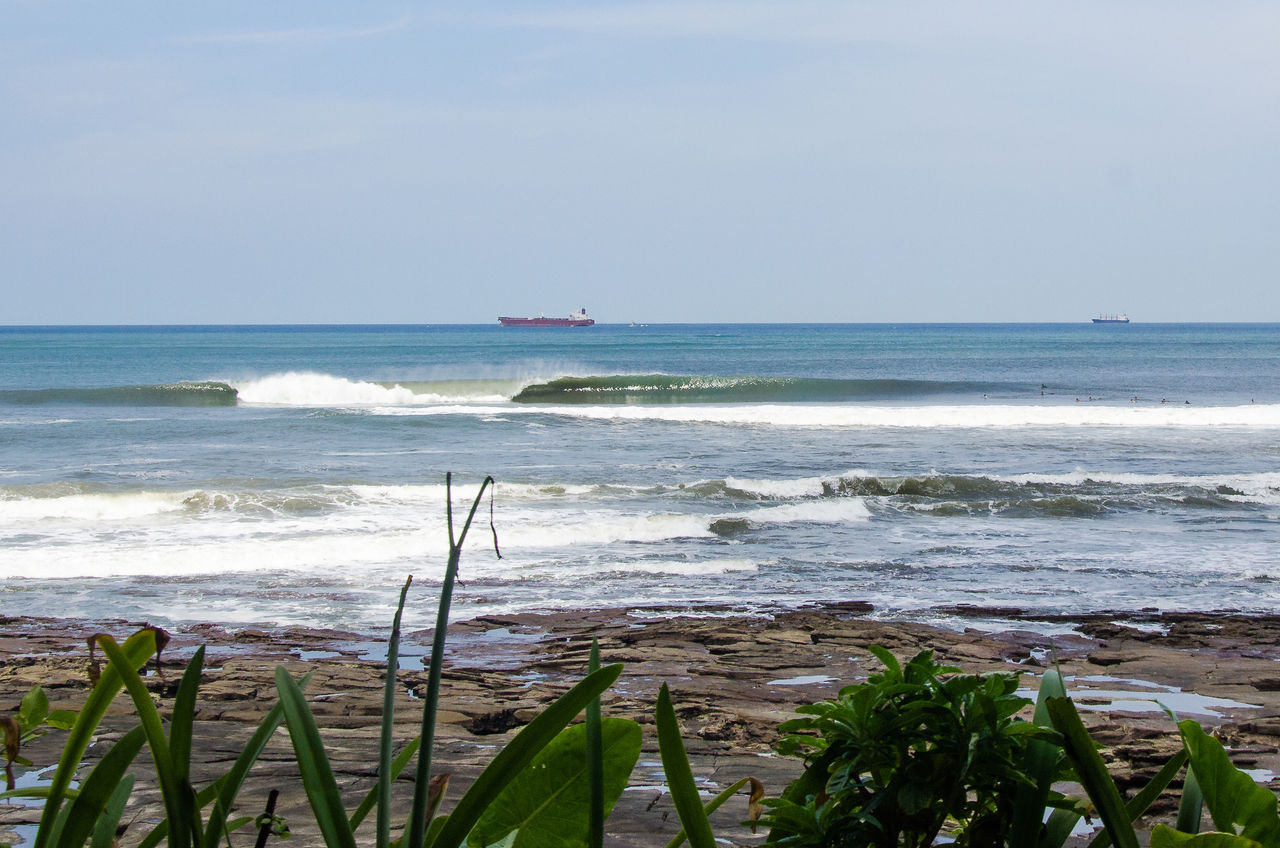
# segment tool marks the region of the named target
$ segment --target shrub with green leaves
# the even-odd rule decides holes
[[[1280,815],[1275,794],[1232,765],[1223,744],[1192,719],[1178,722],[1183,748],[1174,755],[1144,789],[1125,802],[1069,697],[1052,697],[1047,702],[1053,725],[1061,732],[1063,750],[1075,766],[1081,783],[1095,806],[1105,828],[1090,844],[1095,848],[1136,848],[1140,845],[1136,824],[1154,799],[1168,788],[1176,774],[1186,767],[1176,826],[1157,824],[1150,833],[1151,848],[1280,848]],[[1202,811],[1207,808],[1215,830],[1201,833]]]
[[[1010,673],[965,674],[936,662],[932,651],[922,651],[904,665],[881,647],[870,649],[886,668],[863,683],[843,688],[836,699],[799,707],[805,717],[783,723],[779,753],[805,756],[810,766],[781,798],[769,802],[770,843],[792,846],[838,846],[842,848],[932,845],[944,827],[957,846],[1002,846],[1011,830],[1019,789],[1036,783],[1023,770],[1029,742],[1054,738],[1053,732],[1013,716],[1031,701],[1016,694],[1018,675]]]

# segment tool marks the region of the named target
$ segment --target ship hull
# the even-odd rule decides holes
[[[1127,324],[1131,322],[1127,318],[1121,319],[1113,319],[1093,318],[1092,321],[1095,324]]]
[[[579,327],[594,326],[595,320],[590,318],[580,319],[539,317],[535,318],[499,316],[498,320],[502,326],[527,327]]]

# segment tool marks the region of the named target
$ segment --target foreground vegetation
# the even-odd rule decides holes
[[[486,478],[455,538],[452,504],[448,505],[449,555],[438,610],[419,735],[397,749],[393,729],[401,615],[411,580],[405,582],[389,640],[376,787],[348,809],[330,767],[323,738],[305,697],[306,680],[275,670],[276,702],[227,772],[204,786],[194,786],[190,772],[196,702],[204,661],[203,648],[194,652],[164,720],[140,671],[164,649],[164,631],[145,627],[120,644],[107,635],[94,636],[90,651],[101,650],[105,662],[80,712],[52,711],[39,687],[28,693],[16,715],[3,718],[8,787],[0,798],[36,798],[43,804],[34,848],[110,848],[134,788],[134,763],[146,747],[153,765],[166,815],[141,838],[143,848],[230,845],[233,832],[256,834],[258,847],[285,833],[271,797],[258,817],[234,815],[245,779],[272,735],[284,724],[317,827],[331,848],[370,844],[383,848],[602,846],[605,823],[638,761],[643,736],[637,722],[601,715],[600,697],[621,674],[621,665],[601,666],[594,646],[583,678],[521,729],[456,801],[446,805],[447,776],[433,775],[432,765],[446,625],[463,544],[491,479]],[[872,648],[884,669],[827,701],[799,707],[800,717],[782,725],[778,752],[804,759],[805,771],[778,797],[766,800],[759,782],[746,778],[706,801],[698,794],[668,688],[661,686],[654,715],[663,770],[683,831],[671,844],[710,848],[717,843],[708,815],[744,788],[751,794],[745,826],[767,828],[766,842],[784,846],[930,846],[942,841],[962,846],[1062,847],[1082,817],[1097,818],[1103,826],[1091,845],[1138,846],[1135,824],[1156,798],[1182,784],[1176,826],[1157,825],[1149,836],[1151,846],[1280,846],[1277,798],[1231,764],[1221,744],[1193,721],[1177,722],[1182,747],[1142,790],[1126,801],[1118,790],[1055,670],[1043,674],[1032,720],[1018,717],[1032,702],[1018,695],[1018,674],[964,674],[938,663],[927,650],[903,662],[883,649]],[[63,751],[49,786],[13,789],[13,764],[25,765],[20,746],[52,727],[68,731]],[[85,752],[111,702],[123,691],[130,697],[139,723],[115,742],[87,774],[80,774]],[[392,785],[412,764],[415,770],[408,816],[392,822]],[[1207,808],[1214,831],[1201,833],[1203,810]],[[1082,798],[1061,790],[1080,787]]]

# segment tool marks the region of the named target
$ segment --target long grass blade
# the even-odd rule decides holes
[[[734,783],[718,794],[704,806],[704,813],[709,816],[750,782],[753,778],[745,777]],[[687,838],[686,831],[682,828],[671,841],[667,844],[666,848],[679,848]]]
[[[1082,815],[1079,811],[1072,809],[1054,808],[1044,825],[1044,833],[1040,843],[1041,848],[1062,848],[1071,836]]]
[[[197,793],[195,803],[199,810],[213,802],[201,845],[218,846],[224,834],[232,830],[227,821],[227,811],[231,808],[247,774],[283,720],[283,707],[277,702],[267,714],[244,747],[230,770]],[[140,842],[138,848],[154,848],[167,838],[169,824],[167,819],[158,823]],[[298,683],[304,689],[310,679],[309,674]]]
[[[439,684],[442,671],[445,640],[453,591],[465,538],[486,489],[494,483],[493,477],[485,477],[461,531],[455,540],[452,504],[451,474],[446,474],[446,511],[450,549],[440,596],[434,632],[427,687],[424,700],[420,737],[422,741],[419,752],[414,793],[409,823],[402,838],[402,848],[420,848],[424,841],[429,813],[428,797],[435,726],[439,703]]]
[[[383,709],[380,737],[377,795],[376,848],[388,848],[390,843],[390,813],[392,776],[395,695],[398,688],[398,668],[401,622],[408,591],[412,582],[412,574],[406,580],[401,591],[388,644],[386,679],[384,688]]]
[[[68,797],[69,786],[81,762],[94,733],[108,707],[123,686],[123,682],[118,672],[109,666],[94,686],[69,733],[52,780],[37,830],[33,848],[47,848],[56,830],[56,825],[63,800]],[[123,645],[124,654],[135,668],[141,666],[156,652],[155,632],[146,628],[129,637]]]
[[[1164,791],[1187,762],[1188,756],[1186,750],[1182,749],[1175,753],[1155,776],[1132,798],[1124,806],[1130,822],[1136,822],[1147,810],[1150,806]],[[1089,848],[1110,848],[1112,841],[1109,833],[1104,830],[1089,843]]]
[[[207,848],[217,848],[228,829],[227,817],[248,773],[284,719],[283,705],[278,701],[263,719],[237,758],[231,769],[221,778],[197,796],[197,803],[202,807],[217,796],[206,827],[203,844]],[[310,679],[310,673],[297,683],[300,690],[304,690]],[[153,848],[143,843],[139,848]]]
[[[1074,705],[1069,698],[1051,697],[1045,702],[1054,727],[1062,734],[1064,751],[1075,767],[1078,779],[1097,808],[1106,830],[1119,848],[1140,848],[1137,838],[1119,792],[1092,740],[1084,726]]]
[[[1189,767],[1186,772],[1176,823],[1176,829],[1181,832],[1191,834],[1197,834],[1200,830],[1204,804],[1204,796],[1194,769]]]
[[[98,637],[98,643],[120,674],[146,735],[170,826],[169,841],[170,848],[185,848],[190,844],[192,833],[191,824],[194,813],[194,799],[191,792],[178,781],[170,748],[158,711],[145,684],[135,668],[131,666],[125,654],[112,638],[106,635]]]
[[[1043,812],[1056,774],[1060,748],[1047,740],[1033,739],[1026,746],[1021,765],[1023,773],[1033,782],[1018,786],[1008,841],[1010,845],[1035,846],[1039,840],[1042,829]],[[1040,727],[1052,727],[1045,702],[1049,696],[1066,697],[1066,692],[1061,674],[1054,668],[1045,671],[1041,679],[1033,721]]]
[[[108,805],[146,739],[145,731],[140,727],[136,727],[120,738],[107,752],[85,779],[75,800],[70,806],[66,825],[59,835],[59,845],[68,848],[80,848],[90,836],[96,823]]]
[[[90,844],[91,848],[117,848],[117,833],[124,810],[132,791],[135,780],[134,775],[127,775],[117,783],[115,790],[111,795],[105,808],[99,816],[92,832]]]
[[[585,714],[586,736],[586,750],[589,806],[588,835],[588,848],[603,848],[604,818],[604,771],[601,712],[600,700],[598,696],[588,703]],[[588,660],[588,673],[594,673],[600,666],[598,640],[593,637]]]
[[[611,686],[621,673],[622,664],[613,664],[590,674],[533,719],[497,754],[455,806],[433,843],[431,848],[458,848],[488,805],[533,758],[596,697]]]
[[[361,825],[368,814],[378,803],[379,788],[376,786],[368,791],[360,803],[352,812],[349,818],[350,827],[354,831]],[[421,739],[414,738],[405,747],[393,760],[389,771],[392,783],[401,774],[419,748]]]
[[[275,673],[276,684],[303,784],[317,822],[328,848],[355,848],[356,844],[342,802],[314,717],[306,703],[300,688],[283,667],[277,667]]]
[[[671,797],[692,848],[715,848],[715,839],[706,813],[700,800],[667,687],[665,683],[660,688],[655,714],[661,759]]]
[[[201,844],[202,830],[199,805],[195,803],[194,792],[190,782],[190,764],[194,725],[195,705],[202,674],[206,647],[200,646],[194,653],[185,671],[177,692],[170,720],[169,743],[178,790],[185,796],[183,802],[189,809],[188,825],[191,829],[193,844]]]
[[[173,759],[175,776],[181,783],[189,783],[190,761],[194,722],[195,703],[202,672],[205,653],[205,646],[200,646],[195,652],[185,671],[176,696],[170,721],[169,743]]]

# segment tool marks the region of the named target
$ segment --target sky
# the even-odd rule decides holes
[[[1280,321],[1280,3],[1087,0],[1073,3],[867,0],[401,4],[315,0],[207,3],[0,1],[0,324],[339,323],[490,323],[500,314],[560,315],[583,306],[600,322],[796,322],[1083,321],[1101,312],[1126,312],[1135,321]]]

